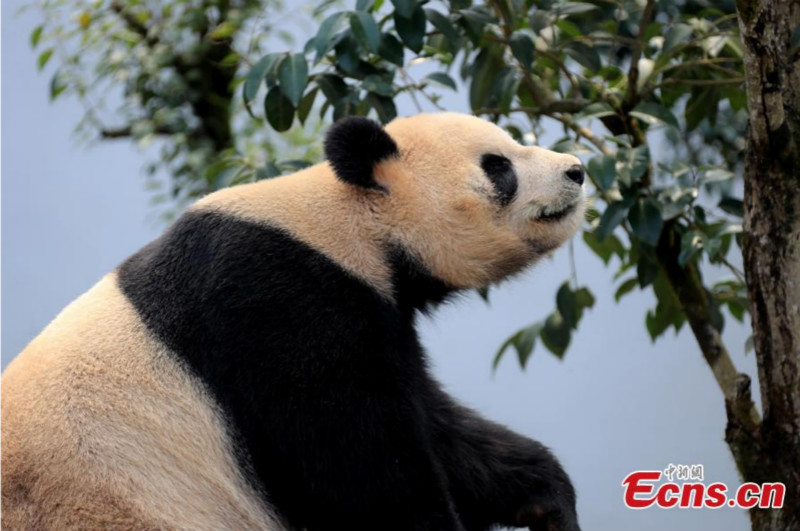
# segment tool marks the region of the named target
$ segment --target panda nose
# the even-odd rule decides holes
[[[574,165],[565,171],[566,177],[579,185],[582,185],[584,181],[584,168],[580,165]]]

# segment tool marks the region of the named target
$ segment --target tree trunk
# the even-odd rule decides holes
[[[735,415],[729,417],[727,439],[735,455],[746,454],[742,475],[746,481],[765,482],[782,481],[786,486],[785,506],[781,509],[752,510],[751,519],[754,530],[800,530],[800,44],[796,35],[800,32],[800,3],[796,0],[736,0],[744,49],[745,72],[750,123],[745,173],[743,253],[763,408],[763,422],[754,430],[737,424]]]

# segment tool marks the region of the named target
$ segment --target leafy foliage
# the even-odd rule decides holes
[[[282,151],[312,144],[321,123],[350,115],[372,115],[385,124],[397,115],[396,100],[408,96],[419,107],[440,108],[441,90],[464,91],[473,112],[501,124],[521,143],[539,136],[544,128],[563,132],[552,149],[578,154],[585,160],[591,184],[590,211],[582,239],[606,266],[616,268],[617,302],[636,289],[652,289],[658,304],[646,315],[645,326],[654,340],[670,328],[679,330],[688,318],[721,329],[725,320],[721,308],[740,321],[747,309],[742,275],[737,268],[742,215],[741,184],[746,99],[742,83],[742,51],[733,2],[645,0],[499,0],[477,1],[363,0],[322,3],[315,13],[321,21],[316,32],[305,44],[263,54],[257,37],[244,51],[238,45],[245,27],[260,35],[277,31],[262,14],[269,7],[253,0],[202,3],[172,2],[152,6],[144,2],[83,4],[78,19],[52,24],[65,0],[46,0],[50,21],[32,33],[30,43],[43,49],[39,64],[50,63],[54,41],[88,41],[96,56],[66,53],[53,79],[53,97],[66,90],[88,95],[85,61],[92,61],[99,79],[124,85],[123,103],[117,113],[127,124],[126,132],[144,142],[155,135],[167,136],[162,159],[173,168],[175,195],[193,196],[221,186],[275,175],[303,164],[295,158],[276,164],[274,142]],[[584,313],[595,301],[588,288],[565,283],[557,290],[555,310],[543,319],[517,332],[500,348],[494,364],[513,346],[523,367],[538,340],[556,356],[563,356]],[[711,286],[703,285],[701,273],[725,267],[734,275]],[[260,137],[268,152],[266,160],[242,147]],[[276,136],[258,137],[265,122],[276,132],[290,131],[290,143]],[[248,114],[234,131],[237,100]],[[416,81],[411,74],[425,64],[425,75]],[[232,87],[239,85],[241,100],[232,98]],[[685,278],[700,280],[686,286]]]
[[[564,131],[554,148],[584,157],[593,186],[590,219],[584,230],[584,242],[608,266],[616,257],[617,279],[629,272],[616,291],[617,302],[636,288],[653,290],[658,305],[646,315],[645,326],[654,340],[671,327],[678,331],[686,321],[685,305],[669,272],[673,261],[699,275],[702,263],[729,268],[735,276],[701,292],[708,305],[707,319],[720,330],[724,321],[720,308],[724,306],[740,321],[746,309],[742,276],[728,258],[741,230],[741,200],[738,196],[742,162],[745,99],[742,84],[742,53],[733,3],[668,2],[530,1],[517,0],[428,2],[409,0],[390,3],[358,1],[354,9],[331,12],[304,49],[310,68],[306,91],[322,93],[321,115],[336,119],[349,114],[373,115],[385,123],[396,116],[394,100],[404,93],[420,96],[438,108],[437,91],[465,87],[473,112],[497,122],[522,141],[526,130],[536,133],[555,124]],[[539,339],[554,355],[563,356],[585,309],[595,302],[588,289],[563,284],[556,295],[556,309],[544,319],[518,331],[500,347],[494,365],[513,346],[523,367]],[[439,69],[416,82],[408,75],[412,65],[425,62]],[[297,99],[296,84],[266,77],[267,85]],[[269,112],[291,114],[294,103],[285,97]],[[677,255],[664,243],[676,238],[680,243]]]
[[[320,129],[319,122],[292,133],[290,141],[262,126],[263,120],[244,119],[245,108],[237,97],[239,85],[243,83],[247,104],[256,98],[267,75],[280,77],[293,110],[290,116],[283,112],[287,105],[282,92],[266,93],[278,114],[269,116],[272,129],[285,131],[303,104],[298,97],[305,90],[305,60],[299,55],[276,54],[257,62],[269,36],[283,47],[295,43],[290,34],[273,23],[284,8],[279,2],[254,0],[219,1],[215,0],[165,2],[105,0],[95,1],[44,0],[30,7],[39,7],[45,20],[30,35],[30,45],[40,50],[37,66],[51,70],[51,99],[74,94],[85,104],[86,112],[78,130],[86,136],[105,139],[131,139],[144,147],[152,145],[160,151],[157,159],[146,168],[151,176],[162,167],[172,176],[168,184],[152,178],[147,186],[157,191],[153,202],[179,206],[218,187],[285,166],[273,163],[277,151],[288,159],[319,156],[319,148],[308,149]],[[246,161],[245,167],[261,170],[240,172],[232,160]]]

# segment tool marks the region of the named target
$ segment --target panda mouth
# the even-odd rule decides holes
[[[566,217],[574,211],[576,206],[575,203],[573,203],[560,210],[557,211],[541,213],[537,218],[537,220],[548,222],[555,222],[560,220]]]

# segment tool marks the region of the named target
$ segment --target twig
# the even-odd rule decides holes
[[[647,27],[653,16],[655,5],[655,0],[648,0],[644,10],[640,23],[639,32],[635,43],[634,43],[630,61],[630,67],[628,75],[628,83],[623,108],[630,109],[635,106],[637,98],[636,89],[639,76],[638,63],[641,58],[644,45],[644,41]]]
[[[409,83],[413,90],[417,91],[425,97],[437,110],[442,111],[446,110],[430,95],[426,92],[421,84],[417,83],[411,75],[404,69],[400,69],[401,74],[408,84]],[[420,107],[417,101],[417,107],[419,110]]]
[[[423,113],[423,109],[418,100],[415,93],[415,90],[418,86],[406,71],[404,68],[400,68],[399,70],[404,80],[407,82],[412,89],[408,91],[416,108],[419,113]]]
[[[722,79],[679,79],[671,78],[666,80],[661,83],[652,86],[651,91],[664,86],[675,85],[698,86],[713,86],[736,85],[744,83],[744,77],[736,77],[738,78]]]

